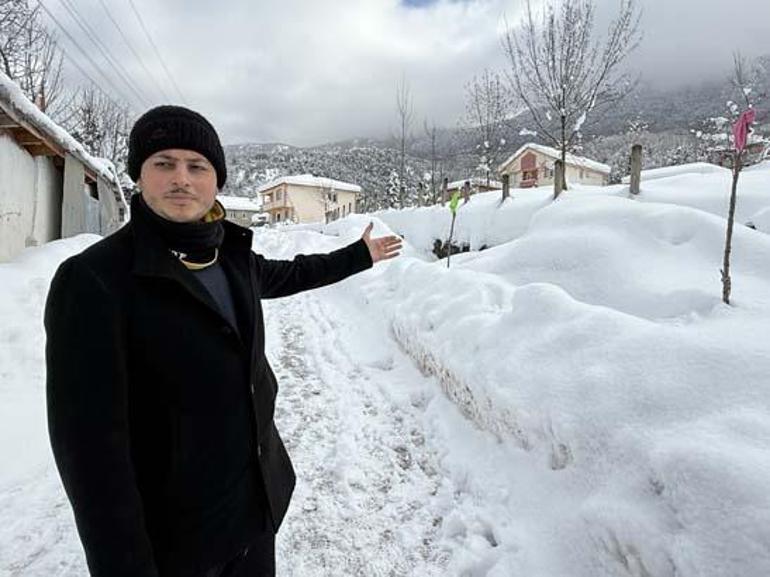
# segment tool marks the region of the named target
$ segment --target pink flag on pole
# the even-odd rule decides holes
[[[750,108],[743,112],[733,126],[734,145],[737,152],[742,152],[746,145],[750,126],[755,120],[755,110]]]

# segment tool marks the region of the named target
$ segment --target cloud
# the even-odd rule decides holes
[[[228,143],[279,141],[302,146],[361,136],[385,137],[396,129],[395,88],[402,75],[410,83],[418,131],[424,117],[446,127],[456,125],[463,112],[464,85],[485,67],[501,69],[506,66],[499,39],[504,19],[515,24],[523,4],[516,0],[289,0],[278,2],[190,0],[134,1],[191,107],[208,116]],[[689,78],[697,79],[730,62],[731,50],[738,47],[750,54],[761,52],[770,27],[770,4],[765,0],[742,0],[728,3],[687,0],[644,0],[645,42],[631,61],[645,76],[664,84]],[[164,101],[156,84],[166,76],[126,3],[110,3],[116,17],[156,78],[151,81],[125,46],[96,0],[87,0],[80,8],[115,52],[154,105]],[[604,29],[620,1],[597,0],[597,29]],[[163,80],[167,93],[174,93],[169,83]]]

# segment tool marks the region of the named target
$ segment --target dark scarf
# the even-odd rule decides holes
[[[196,269],[201,268],[200,264],[214,264],[225,234],[222,222],[225,215],[224,207],[216,200],[214,206],[201,221],[185,223],[173,222],[158,215],[147,205],[141,194],[135,194],[131,200],[132,218],[140,217],[155,231],[169,249],[187,268]]]

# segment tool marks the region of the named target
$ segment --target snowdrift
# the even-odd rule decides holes
[[[381,212],[376,232],[403,231],[417,243],[406,255],[350,280],[345,294],[357,283],[364,302],[389,318],[393,335],[424,372],[435,376],[447,395],[476,426],[522,451],[531,485],[497,506],[494,523],[496,540],[520,539],[523,532],[538,536],[529,555],[506,556],[491,550],[475,575],[509,575],[513,567],[528,575],[595,575],[713,576],[770,574],[770,381],[770,342],[766,337],[770,318],[770,236],[739,225],[735,230],[733,254],[733,307],[721,304],[720,272],[726,222],[716,213],[726,201],[724,174],[680,175],[653,181],[639,199],[628,199],[621,190],[579,189],[552,203],[538,191],[524,199],[524,193],[498,208],[490,195],[476,197],[459,212],[459,232],[477,249],[481,242],[499,241],[492,249],[453,256],[452,269],[424,257],[429,239],[447,224],[440,208]],[[739,203],[745,214],[770,201],[770,172],[755,171],[745,174],[745,189]],[[325,228],[350,240],[364,219],[355,215]],[[483,493],[486,479],[476,478],[474,488]]]

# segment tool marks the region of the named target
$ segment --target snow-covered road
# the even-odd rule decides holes
[[[278,542],[279,574],[284,576],[357,575],[383,576],[398,575],[440,575],[447,555],[436,546],[436,530],[444,513],[440,493],[452,492],[438,472],[436,448],[425,440],[423,415],[425,406],[423,377],[404,360],[394,359],[368,366],[362,363],[343,336],[352,319],[339,307],[311,292],[268,304],[266,312],[271,358],[281,387],[276,420],[294,460],[299,480],[292,507]],[[397,403],[399,389],[414,391],[407,403]],[[383,334],[381,349],[393,349]]]
[[[490,566],[490,553],[499,545],[489,523],[467,521],[460,510],[475,511],[477,497],[463,478],[459,484],[442,466],[454,436],[477,437],[479,454],[487,443],[497,444],[491,436],[474,430],[446,398],[433,377],[425,377],[394,341],[386,324],[347,302],[344,288],[331,287],[265,303],[268,354],[281,387],[275,417],[297,470],[298,482],[291,508],[277,540],[278,572],[282,577],[349,576],[416,576],[447,575]],[[88,574],[70,509],[47,446],[44,463],[0,492],[0,577],[73,577]],[[41,389],[37,389],[38,402],[44,402]]]

